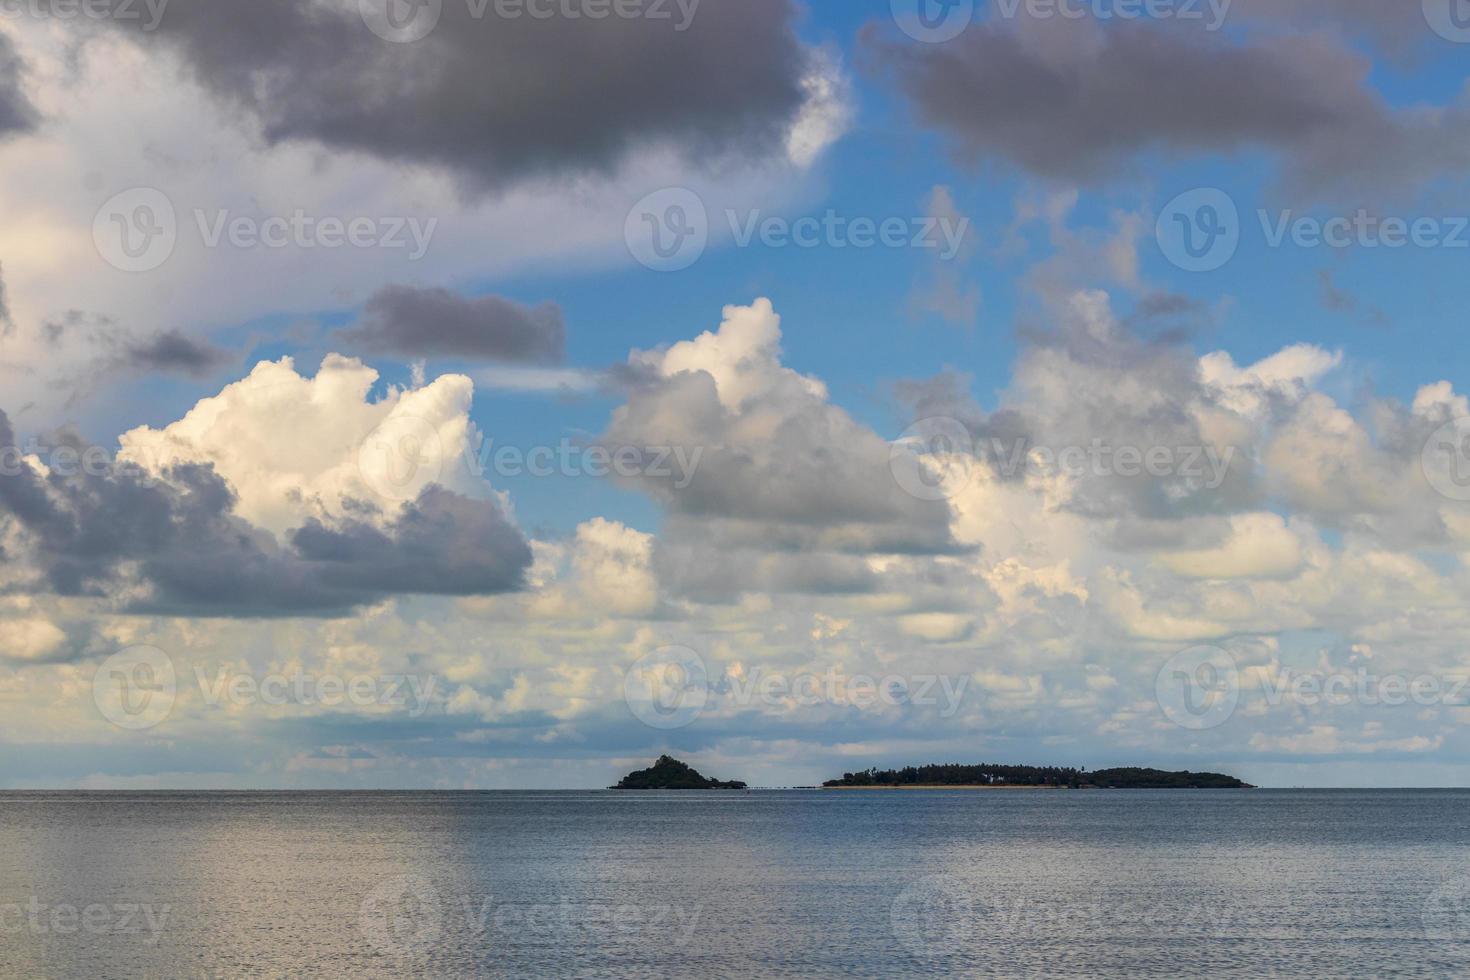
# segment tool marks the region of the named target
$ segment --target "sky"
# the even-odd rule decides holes
[[[1215,770],[1268,786],[1463,786],[1470,755],[1470,411],[1461,323],[1470,295],[1470,5],[1458,0],[489,0],[4,0],[0,24],[0,787],[598,788],[668,752],[719,778],[802,786],[871,766],[981,762]]]

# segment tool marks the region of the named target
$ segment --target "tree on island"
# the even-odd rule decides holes
[[[824,782],[825,787],[989,786],[1092,788],[1255,788],[1235,778],[1217,773],[1173,772],[1142,768],[1116,768],[1089,772],[1084,768],[983,764],[979,765],[941,764],[890,770],[869,769]]]
[[[741,781],[721,781],[707,778],[686,764],[663,754],[652,767],[630,773],[610,789],[623,790],[673,789],[746,789],[746,783]]]

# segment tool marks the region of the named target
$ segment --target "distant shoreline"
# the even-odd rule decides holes
[[[859,791],[902,790],[1064,790],[1074,787],[1058,785],[1034,785],[1012,784],[999,785],[989,784],[890,784],[884,785],[875,784],[871,785],[837,785],[819,787],[828,790],[855,790]]]
[[[872,768],[825,781],[825,788],[1000,789],[1075,789],[1098,788],[1139,789],[1186,789],[1193,788],[1246,789],[1254,787],[1234,777],[1211,772],[1169,771],[1138,767],[1122,767],[1089,771],[1074,767],[944,763],[885,770]]]

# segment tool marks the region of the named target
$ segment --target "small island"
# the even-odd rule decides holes
[[[686,764],[667,755],[662,755],[651,768],[633,772],[624,777],[618,784],[609,788],[616,790],[670,790],[745,789],[747,784],[740,781],[721,781],[707,778]]]
[[[1091,771],[1075,768],[983,764],[979,765],[939,764],[893,770],[869,769],[824,782],[824,788],[849,789],[916,789],[939,788],[990,789],[1094,789],[1251,789],[1255,787],[1231,776],[1206,772],[1173,772],[1147,768],[1126,767]]]

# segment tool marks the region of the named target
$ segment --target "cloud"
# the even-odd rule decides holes
[[[978,320],[982,299],[979,286],[969,278],[968,261],[974,250],[974,235],[967,234],[963,245],[957,254],[945,260],[936,256],[931,279],[914,290],[911,302],[915,310],[933,314],[954,325],[972,329]],[[925,202],[925,209],[928,216],[948,228],[969,228],[970,219],[958,210],[950,187],[936,184]]]
[[[292,358],[257,363],[246,377],[201,400],[178,420],[159,429],[143,426],[121,435],[121,459],[157,474],[183,463],[209,466],[226,481],[237,498],[236,511],[249,522],[281,536],[312,518],[336,518],[359,513],[361,501],[383,507],[386,519],[397,502],[415,498],[433,483],[470,497],[491,497],[492,489],[464,466],[465,453],[477,446],[478,435],[468,416],[474,389],[470,378],[449,373],[413,390],[391,388],[378,401],[369,400],[380,375],[355,359],[332,354],[324,358],[314,378],[297,373]]]
[[[659,609],[659,583],[654,568],[655,537],[617,522],[598,517],[579,524],[571,541],[564,546],[540,544],[541,557],[549,567],[542,573],[548,576],[532,601],[532,614],[540,619],[577,619],[608,616],[649,617]]]
[[[56,360],[64,361],[66,353],[83,360],[72,377],[56,378],[53,384],[73,389],[73,401],[99,386],[108,378],[123,375],[165,373],[200,378],[236,359],[235,355],[205,340],[192,337],[175,328],[149,334],[131,335],[112,316],[72,309],[57,316],[43,320],[38,331],[29,331],[31,338],[40,340]],[[26,331],[20,331],[17,338],[24,341]]]
[[[1076,187],[1064,187],[1024,196],[1016,203],[1016,216],[1006,234],[1008,249],[1022,244],[1024,231],[1034,225],[1045,231],[1052,253],[1026,270],[1024,284],[1044,302],[1053,318],[1065,318],[1081,286],[1088,285],[1100,288],[1120,287],[1134,292],[1141,290],[1138,245],[1147,227],[1141,212],[1112,208],[1108,215],[1110,227],[1072,227],[1068,221],[1081,199]]]
[[[1199,333],[1214,323],[1219,312],[1200,300],[1182,294],[1166,292],[1147,292],[1139,298],[1127,320],[1130,326],[1139,329],[1146,329],[1179,339]]]
[[[141,428],[125,434],[115,467],[61,466],[57,448],[21,459],[10,420],[0,413],[0,446],[7,447],[7,470],[0,478],[0,528],[17,534],[5,550],[32,578],[17,587],[63,597],[91,597],[113,611],[211,617],[338,616],[395,595],[488,595],[519,589],[532,560],[530,546],[513,523],[506,501],[458,464],[473,432],[467,418],[469,379],[446,377],[413,392],[394,390],[376,404],[364,400],[377,375],[357,362],[330,355],[314,379],[296,375],[289,360],[259,365],[247,378],[202,401],[181,420],[160,430]],[[64,432],[52,441],[76,459],[91,459],[93,447]]]
[[[291,543],[305,561],[316,564],[321,581],[336,587],[378,595],[403,593],[466,596],[495,594],[519,589],[533,558],[529,545],[495,501],[472,500],[432,485],[381,529],[364,520],[343,520],[330,525],[314,518],[291,534]]]
[[[42,577],[31,587],[44,594],[102,599],[113,611],[200,617],[342,616],[361,606],[398,594],[484,595],[517,589],[531,558],[529,548],[494,501],[471,501],[434,486],[403,508],[382,531],[362,520],[310,521],[283,547],[270,534],[235,515],[235,498],[227,484],[207,466],[183,465],[169,468],[160,482],[127,468],[107,475],[64,478],[31,468],[0,478],[0,514],[14,517],[30,539],[27,557]],[[0,437],[13,438],[8,421],[0,416]]]
[[[0,619],[0,656],[19,661],[37,661],[49,656],[65,643],[66,634],[49,620],[38,617],[28,618]]]
[[[1048,332],[1034,331],[1017,365],[994,432],[988,423],[976,434],[983,444],[988,441],[1000,463],[1018,450],[1050,453],[1050,463],[999,475],[1005,479],[1025,478],[1038,472],[1055,475],[1055,505],[1100,519],[1124,517],[1171,520],[1257,508],[1261,497],[1250,455],[1257,433],[1230,414],[1221,421],[1223,395],[1203,384],[1199,360],[1185,344],[1172,339],[1151,339],[1132,333],[1113,311],[1109,294],[1097,289],[1075,292]],[[1121,453],[1142,453],[1161,450],[1169,462],[1150,471],[1123,463]],[[1063,465],[1064,454],[1081,452],[1089,461],[1081,465]]]
[[[1299,571],[1303,562],[1303,549],[1300,541],[1278,514],[1237,514],[1230,519],[1230,530],[1224,542],[1212,547],[1162,554],[1161,560],[1165,566],[1185,577],[1207,579],[1233,579],[1266,577],[1287,578]]]
[[[231,356],[228,352],[205,342],[188,337],[176,330],[169,330],[148,338],[128,344],[122,354],[122,365],[140,371],[177,373],[199,377],[228,362]]]
[[[1341,351],[1330,351],[1312,344],[1300,343],[1290,345],[1246,367],[1238,367],[1227,351],[1215,351],[1200,357],[1198,366],[1200,379],[1222,406],[1248,417],[1260,419],[1281,407],[1299,403],[1313,386],[1329,372],[1341,365],[1343,358]]]
[[[749,306],[725,306],[720,328],[660,350],[635,352],[629,359],[630,375],[637,377],[626,404],[617,409],[600,441],[609,447],[675,448],[694,464],[684,473],[676,467],[648,468],[628,481],[661,503],[697,537],[708,541],[834,552],[932,552],[952,549],[945,503],[919,500],[905,493],[889,471],[890,444],[830,402],[825,384],[781,364],[781,320],[768,299],[760,298]],[[839,578],[854,584],[868,577],[848,571]],[[831,561],[822,564],[821,577],[830,578]]]
[[[1414,43],[1433,39],[1427,33],[1421,5],[1402,3],[1385,3],[1380,0],[1233,0],[1229,16],[1244,16],[1267,22],[1283,23],[1314,30],[1323,30],[1332,25],[1344,30],[1356,39],[1387,45],[1399,52],[1406,52]]]
[[[1373,326],[1384,327],[1391,324],[1391,318],[1378,306],[1364,306],[1357,296],[1342,288],[1336,283],[1332,270],[1323,268],[1317,270],[1318,290],[1319,300],[1323,308],[1331,312],[1354,316],[1361,313],[1363,321]]]
[[[357,345],[366,352],[416,358],[442,357],[520,363],[553,363],[561,361],[565,352],[565,327],[560,307],[548,302],[532,309],[497,296],[464,297],[444,289],[386,286],[370,297],[358,326],[338,333],[343,342]]]
[[[0,265],[0,337],[6,336],[15,328],[11,315],[7,298],[6,289],[3,273],[3,265]]]
[[[1395,108],[1370,86],[1371,61],[1330,36],[1318,34],[1237,38],[1229,34],[1191,31],[1160,24],[1134,23],[1112,27],[1054,20],[980,24],[944,45],[904,45],[887,40],[873,25],[864,29],[863,44],[876,69],[898,85],[923,123],[946,134],[956,158],[971,166],[999,159],[1028,173],[1056,180],[1102,182],[1138,176],[1138,163],[1150,152],[1184,155],[1269,150],[1284,159],[1286,188],[1301,194],[1416,188],[1424,181],[1459,174],[1470,162],[1470,102],[1464,97],[1446,106]]]
[[[498,16],[496,5],[445,3],[435,30],[413,43],[389,43],[369,30],[356,0],[305,4],[289,0],[269,0],[224,8],[207,0],[174,0],[155,30],[131,35],[141,46],[176,50],[192,78],[253,120],[269,143],[304,140],[339,151],[447,168],[472,192],[499,188],[511,181],[612,173],[634,147],[667,143],[695,162],[762,155],[783,144],[802,106],[811,58],[793,33],[794,7],[788,0],[707,0],[693,8],[687,21],[676,4],[668,4],[669,19],[606,17],[556,18]]]
[[[611,383],[605,372],[580,368],[552,368],[496,365],[477,369],[472,374],[482,389],[519,392],[552,393],[570,395],[595,391],[609,387]]]
[[[39,114],[25,93],[23,87],[25,64],[8,35],[0,33],[0,139],[32,130],[39,121]]]
[[[855,113],[850,81],[842,69],[839,56],[825,48],[813,53],[811,63],[802,81],[805,100],[788,134],[786,148],[788,157],[796,166],[804,168],[814,163],[826,149],[846,131]]]

